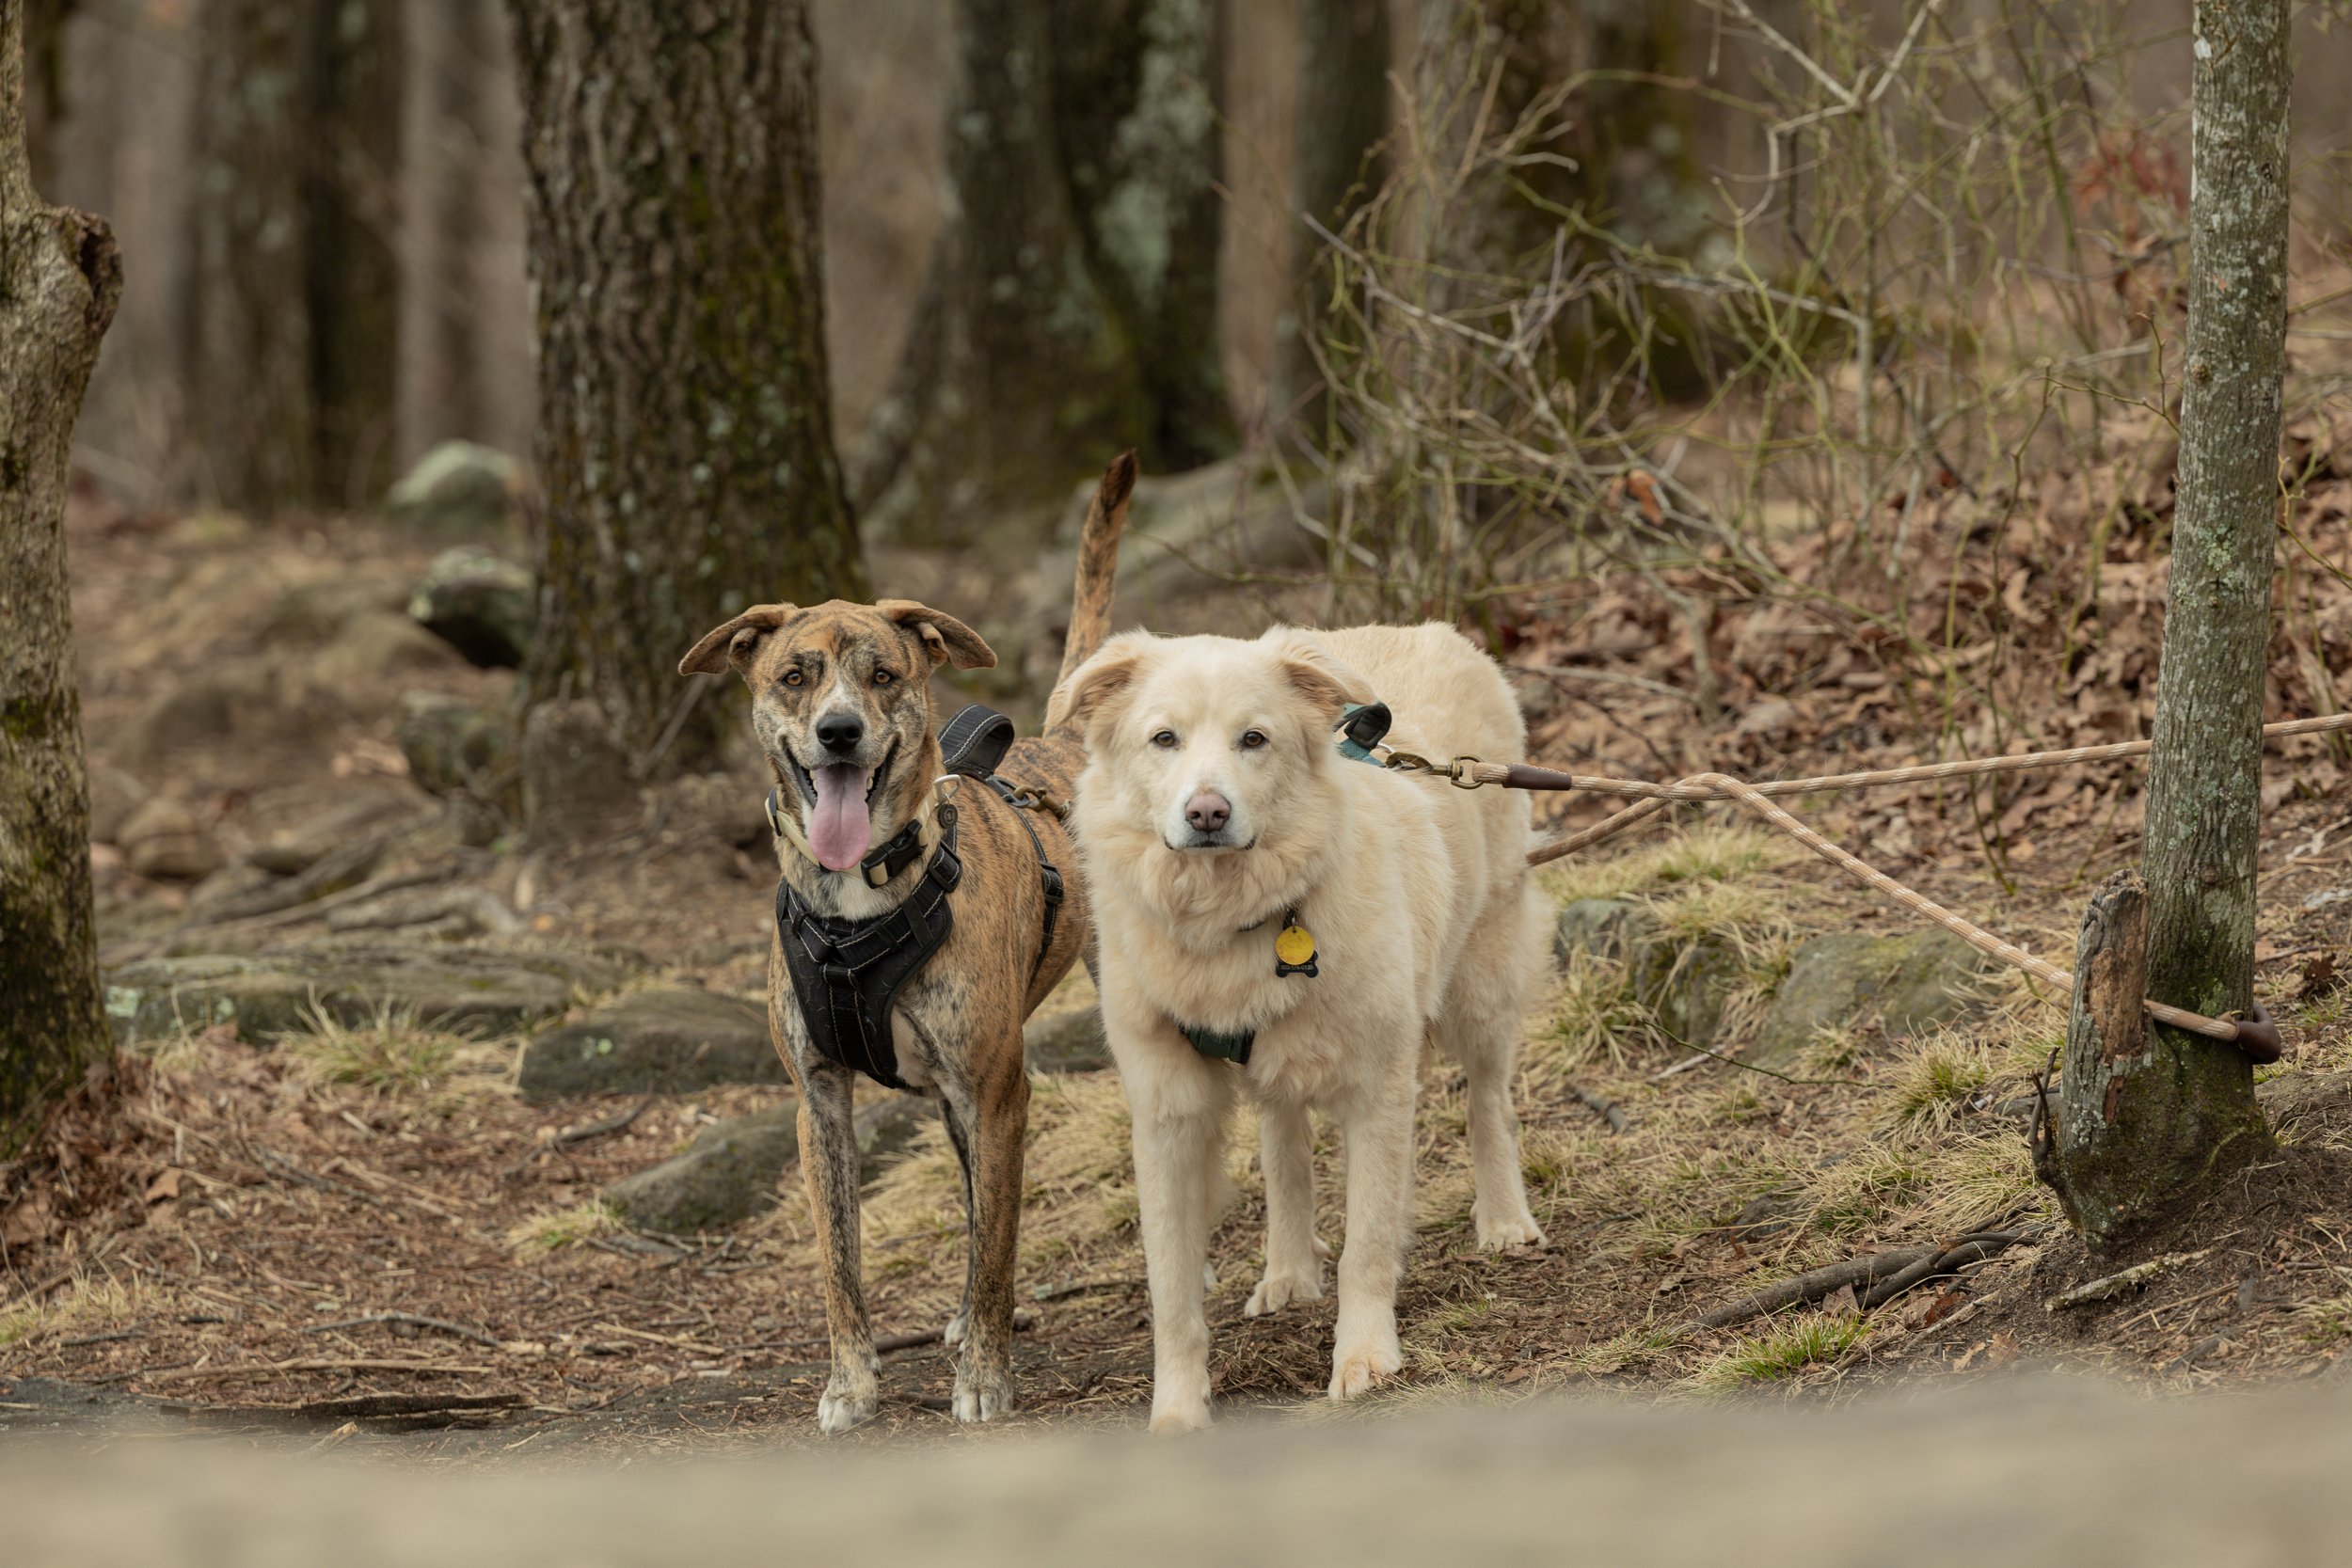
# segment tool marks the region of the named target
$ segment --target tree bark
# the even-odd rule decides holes
[[[0,0],[0,1153],[12,1145],[41,1101],[111,1049],[99,990],[88,853],[88,813],[63,531],[72,431],[100,343],[120,296],[120,258],[103,220],[42,204],[31,181],[23,111],[24,0]]]
[[[1300,75],[1293,169],[1293,209],[1337,233],[1381,182],[1382,163],[1375,151],[1390,130],[1391,45],[1386,0],[1301,0]],[[1293,309],[1279,331],[1275,405],[1311,433],[1323,424],[1322,372],[1312,348],[1323,323],[1318,290],[1329,286],[1321,266],[1325,244],[1301,223],[1294,234]]]
[[[34,187],[48,188],[52,181],[56,126],[69,110],[63,67],[63,30],[80,0],[28,0],[24,44],[24,78],[25,135]]]
[[[1053,119],[1057,156],[1070,186],[1089,268],[1127,333],[1151,414],[1141,455],[1155,472],[1182,471],[1231,452],[1236,435],[1221,363],[1217,322],[1218,271],[1224,203],[1220,116],[1226,8],[1220,0],[1053,0]]]
[[[2148,989],[2155,999],[2209,1015],[2226,1015],[2251,1004],[2263,705],[2279,496],[2288,203],[2289,7],[2286,0],[2197,0],[2193,26],[2191,263],[2179,480],[2161,673],[2153,734],[2144,851],[2149,895]],[[2247,1058],[2228,1045],[2152,1025],[2152,1048],[2166,1063],[2168,1132],[2138,1160],[2150,1202],[2177,1196],[2199,1178],[2243,1163],[2266,1142]]]
[[[304,195],[310,131],[305,120],[310,5],[278,0],[202,0],[196,24],[196,120],[190,176],[187,293],[183,308],[189,421],[203,465],[203,487],[221,504],[263,515],[314,501],[319,487],[310,316],[306,305],[310,261]]]
[[[310,232],[307,252],[311,387],[316,407],[318,500],[355,511],[363,510],[394,477],[401,272],[393,241],[398,224],[405,35],[401,0],[313,0],[305,207]]]
[[[1086,236],[1064,173],[1054,126],[1055,31],[1047,0],[961,0],[955,12],[961,86],[947,110],[944,214],[904,357],[889,389],[870,414],[854,466],[858,509],[878,536],[968,542],[977,514],[1056,508],[1107,452],[1140,444],[1152,420],[1134,342],[1088,263]]]
[[[823,320],[814,47],[804,1],[509,0],[523,112],[530,268],[535,300],[540,399],[537,464],[544,500],[541,620],[527,675],[533,704],[567,694],[594,698],[629,756],[649,763],[692,689],[675,676],[677,657],[706,630],[753,603],[864,596],[864,575],[831,436]],[[705,760],[721,736],[723,705],[706,702],[681,720],[663,757],[673,767]]]

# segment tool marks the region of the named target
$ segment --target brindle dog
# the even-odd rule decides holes
[[[910,600],[757,606],[710,631],[681,660],[681,673],[740,673],[753,695],[753,724],[789,820],[775,843],[783,877],[817,914],[861,920],[886,912],[915,892],[940,834],[938,798],[952,789],[961,879],[951,897],[953,927],[946,942],[898,994],[890,1022],[901,1077],[912,1089],[939,1099],[964,1173],[970,1249],[964,1301],[946,1335],[961,1345],[952,1409],[958,1420],[986,1420],[1014,1409],[1010,1371],[1016,1249],[1027,1096],[1023,1022],[1091,944],[1091,924],[1073,844],[1057,815],[1040,809],[1026,816],[1067,889],[1049,943],[1040,950],[1046,907],[1036,848],[1014,806],[977,780],[938,785],[943,761],[927,687],[935,667],[987,668],[997,662],[986,641],[957,619]],[[818,1412],[825,1433],[846,1432],[877,1413],[879,1368],[860,1276],[859,1151],[851,1122],[855,1073],[816,1049],[796,1000],[778,935],[771,941],[769,1006],[771,1033],[798,1089],[801,1162],[824,1255],[833,1371]],[[1136,469],[1130,452],[1105,471],[1082,533],[1062,679],[1099,647],[1107,630],[1118,543]],[[1063,802],[1086,759],[1076,732],[1064,728],[1015,742],[997,770],[1009,782]],[[922,820],[922,851],[878,889],[860,875],[860,861],[914,819]]]

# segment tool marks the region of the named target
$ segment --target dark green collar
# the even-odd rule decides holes
[[[1203,1056],[1231,1061],[1245,1067],[1248,1062],[1255,1037],[1253,1030],[1229,1034],[1180,1023],[1179,1028],[1197,1052]]]

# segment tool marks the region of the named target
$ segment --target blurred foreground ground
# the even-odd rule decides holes
[[[168,1568],[172,1565],[562,1564],[564,1568],[717,1562],[1077,1564],[1468,1562],[1918,1564],[2196,1563],[2211,1568],[2343,1562],[2352,1551],[2352,1521],[2340,1484],[2352,1462],[2352,1403],[2342,1394],[2272,1392],[2253,1399],[2154,1401],[2084,1380],[2022,1377],[1841,1409],[1761,1404],[1638,1406],[1552,1399],[1508,1408],[1424,1407],[1362,1422],[1242,1421],[1184,1442],[1096,1433],[579,1469],[522,1462],[459,1473],[215,1445],[119,1443],[95,1455],[29,1444],[0,1450],[0,1513],[18,1568]]]

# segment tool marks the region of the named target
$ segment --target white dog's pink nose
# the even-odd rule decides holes
[[[1227,824],[1232,815],[1230,800],[1215,791],[1202,790],[1192,797],[1185,806],[1185,820],[1195,831],[1206,833],[1217,832]]]

